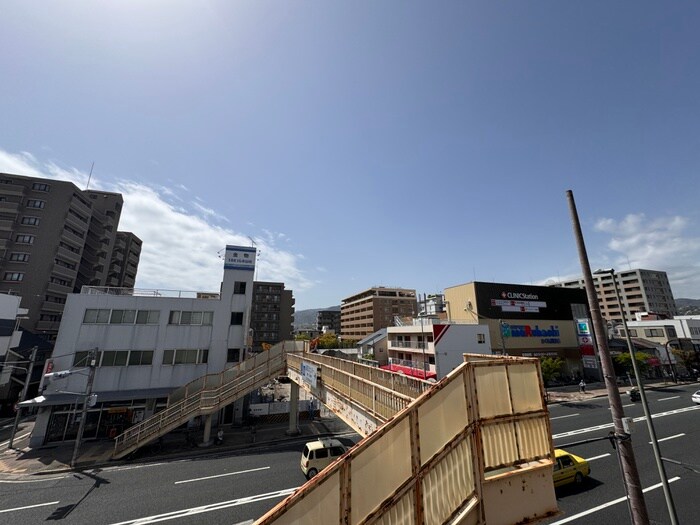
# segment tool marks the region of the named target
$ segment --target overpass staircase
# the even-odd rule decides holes
[[[205,375],[176,390],[169,395],[167,408],[131,427],[115,438],[115,447],[111,458],[116,459],[122,458],[184,424],[193,417],[212,414],[270,382],[272,378],[284,373],[286,369],[286,347],[282,344],[267,351],[255,355],[220,373]]]

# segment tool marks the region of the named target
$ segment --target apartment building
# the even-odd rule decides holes
[[[323,332],[324,328],[340,335],[341,321],[341,314],[340,309],[326,309],[317,311],[316,328],[319,333]]]
[[[88,410],[85,439],[113,436],[165,406],[169,395],[173,390],[207,374],[216,374],[243,360],[248,349],[256,249],[229,245],[226,249],[222,284],[219,292],[174,292],[105,287],[84,287],[80,294],[69,294],[51,362],[53,371],[76,370],[85,367],[88,353],[96,349],[97,357],[92,391],[96,396],[96,404]],[[76,373],[49,382],[42,395],[22,405],[39,409],[30,443],[32,447],[75,439],[79,421],[74,417],[75,396],[65,392],[85,392],[87,375]],[[229,423],[241,416],[242,404],[222,410],[221,420]]]
[[[135,235],[131,232],[124,232],[118,231],[116,237],[113,250],[106,281],[106,286],[132,288],[135,286],[136,277],[142,246],[142,241]]]
[[[120,253],[116,252],[119,221],[123,202],[121,194],[80,189],[70,182],[0,173],[0,292],[22,296],[21,307],[29,311],[21,323],[22,328],[52,340],[57,335],[68,293],[79,292],[82,286],[122,286],[135,280],[141,241],[131,233],[129,242],[140,247],[122,255],[130,260],[129,269],[122,272],[118,264]]]
[[[358,341],[382,328],[393,326],[395,317],[414,317],[418,311],[416,291],[412,289],[378,287],[374,287],[346,298],[341,301],[341,323],[340,334],[342,339]]]
[[[618,302],[613,281],[613,275],[609,273],[592,275],[602,315],[605,320],[613,322],[622,322],[623,314],[627,321],[634,321],[636,312],[651,312],[669,317],[677,316],[677,311],[674,298],[666,272],[653,270],[639,269],[618,271],[614,275],[623,305]],[[584,278],[579,278],[552,285],[556,287],[585,289]]]
[[[263,282],[255,281],[253,285],[252,304],[250,328],[251,345],[254,352],[258,352],[279,342],[293,339],[294,303],[293,291],[285,289],[284,283],[278,282]]]

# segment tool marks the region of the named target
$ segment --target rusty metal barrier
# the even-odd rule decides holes
[[[538,359],[465,354],[466,362],[424,393],[293,494],[258,520],[257,525],[310,523],[321,524],[473,524],[508,525],[536,520],[558,513],[552,480],[553,448]],[[289,356],[290,365],[298,356]],[[322,367],[323,382],[327,371]]]

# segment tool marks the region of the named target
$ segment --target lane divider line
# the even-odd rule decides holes
[[[197,478],[179,481],[176,481],[175,484],[181,484],[212,479],[224,477],[241,474],[260,471],[269,469],[271,467],[267,466],[263,467],[234,472],[228,473]]]

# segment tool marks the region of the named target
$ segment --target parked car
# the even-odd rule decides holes
[[[555,449],[555,460],[553,472],[554,487],[557,487],[571,483],[580,484],[583,482],[584,478],[590,475],[590,467],[587,461],[580,457],[570,453],[562,449]]]
[[[310,479],[327,466],[345,453],[347,449],[338,439],[320,438],[315,441],[307,442],[304,447],[301,458],[301,469],[305,476]]]
[[[700,404],[700,390],[699,390],[692,394],[691,399],[694,403],[699,404]]]

